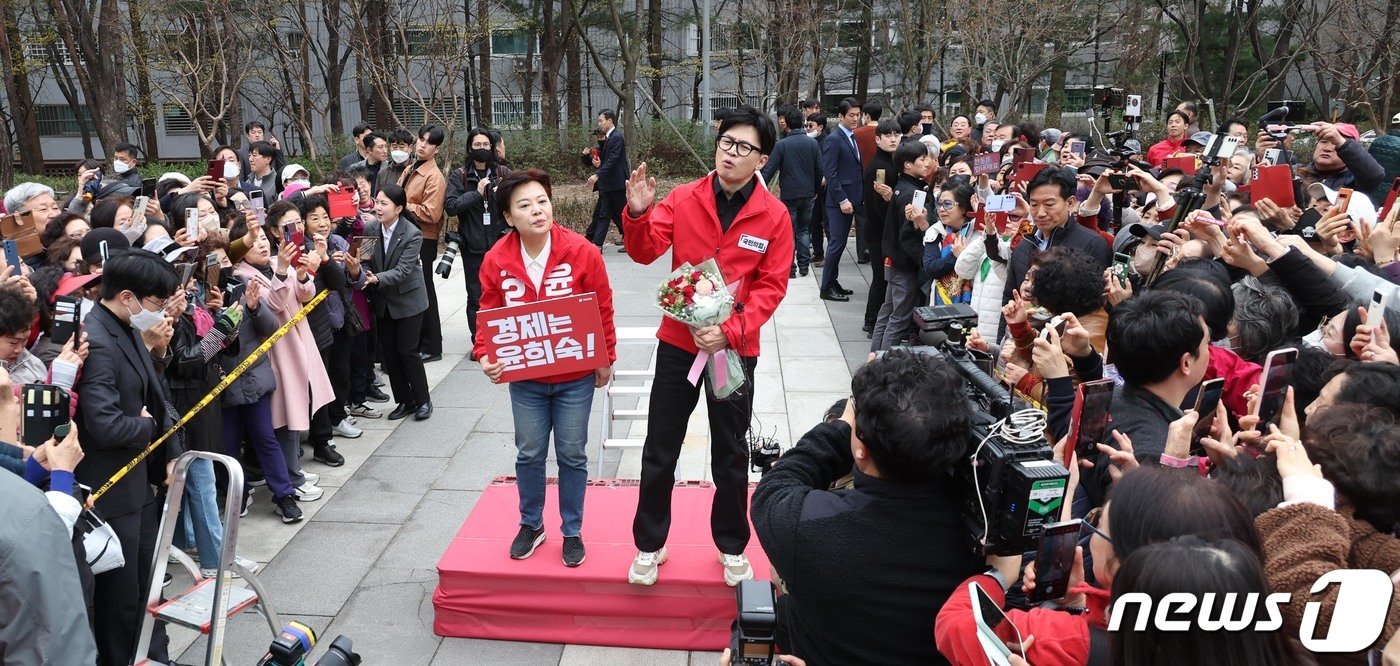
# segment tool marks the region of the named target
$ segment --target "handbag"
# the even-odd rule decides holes
[[[337,297],[341,298],[343,306],[344,318],[342,329],[346,336],[353,337],[364,332],[367,328],[357,308],[355,307],[352,299],[343,297],[343,294],[337,293]]]
[[[125,566],[125,561],[121,543],[111,526],[92,509],[85,509],[79,516],[87,529],[83,539],[87,562],[94,576]]]

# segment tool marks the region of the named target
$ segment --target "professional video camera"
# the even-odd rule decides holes
[[[965,462],[955,467],[954,476],[960,483],[964,514],[977,554],[1012,555],[1034,550],[1046,524],[1056,522],[1065,498],[1069,472],[1053,458],[1053,450],[1044,437],[1046,418],[1042,411],[1015,404],[1009,391],[983,369],[990,359],[963,348],[960,333],[976,326],[976,313],[968,305],[916,308],[914,316],[924,342],[934,341],[935,345],[914,347],[910,350],[949,360],[968,382],[968,400],[973,409],[973,433],[968,443],[976,442]]]
[[[774,592],[771,582],[764,580],[744,580],[736,587],[737,617],[731,641],[731,664],[735,666],[769,666],[774,663],[775,641],[777,627]]]
[[[1092,104],[1096,107],[1103,109],[1112,109],[1125,108],[1127,103],[1125,91],[1121,88],[1100,85],[1093,88]]]
[[[460,235],[455,232],[449,232],[446,237],[446,242],[444,252],[436,264],[434,272],[444,278],[450,277],[452,267],[458,255],[461,239]]]
[[[309,626],[296,622],[292,622],[283,628],[282,633],[272,641],[265,656],[258,662],[258,666],[305,666],[305,659],[317,642],[316,634]],[[317,661],[315,666],[358,666],[361,662],[361,657],[353,651],[351,638],[341,635],[333,640],[325,654]]]

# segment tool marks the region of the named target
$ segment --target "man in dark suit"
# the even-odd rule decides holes
[[[392,421],[413,414],[417,420],[427,420],[433,411],[428,389],[423,359],[418,352],[420,336],[429,303],[419,260],[423,237],[421,231],[403,217],[406,201],[403,188],[390,183],[381,190],[380,197],[391,199],[387,208],[382,201],[375,205],[380,218],[365,225],[364,236],[380,239],[362,271],[358,261],[348,260],[349,274],[355,286],[377,285],[370,301],[376,319],[374,324],[383,353],[396,408],[387,416]]]
[[[102,299],[85,320],[89,352],[75,390],[81,396],[75,416],[81,445],[86,455],[75,471],[76,480],[96,490],[169,428],[177,417],[167,408],[170,399],[153,366],[153,356],[164,358],[174,328],[164,313],[166,302],[179,286],[174,267],[152,252],[132,249],[112,257],[103,266]],[[161,510],[153,486],[161,486],[166,465],[184,452],[174,437],[144,463],[136,466],[97,501],[94,509],[112,526],[121,544],[126,566],[95,576],[93,621],[100,664],[125,665],[147,657],[133,654],[149,580]],[[158,640],[150,656],[157,659],[164,646]]]
[[[616,126],[616,115],[612,109],[604,109],[599,113],[597,121],[600,139],[597,157],[591,157],[591,164],[597,171],[587,182],[598,194],[590,227],[585,235],[599,248],[603,246],[610,226],[616,225],[621,235],[622,231],[621,215],[625,201],[625,185],[630,173],[623,134]]]
[[[826,180],[825,203],[827,218],[828,240],[820,287],[822,299],[845,302],[853,292],[841,286],[838,280],[840,258],[844,252],[855,212],[863,203],[861,157],[853,132],[859,126],[862,115],[860,102],[848,97],[840,103],[840,125],[825,138],[822,145],[822,169]]]

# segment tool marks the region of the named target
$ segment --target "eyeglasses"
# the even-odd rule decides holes
[[[943,210],[947,210],[952,208],[957,205],[954,200],[949,199],[947,200],[938,200],[935,205],[938,209]]]
[[[1107,542],[1111,544],[1113,543],[1112,539],[1100,529],[1098,525],[1103,515],[1103,507],[1096,507],[1090,510],[1083,520],[1081,526],[1102,538]]]
[[[739,157],[746,157],[751,155],[754,151],[758,150],[758,146],[742,141],[733,138],[726,134],[717,138],[717,147],[722,151],[734,154]]]

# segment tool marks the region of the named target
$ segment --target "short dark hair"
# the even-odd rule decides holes
[[[1268,288],[1256,278],[1249,276],[1232,285],[1231,289],[1235,298],[1232,320],[1235,328],[1235,335],[1231,340],[1231,348],[1244,359],[1254,362],[1260,362],[1267,352],[1282,346],[1296,335],[1299,318],[1299,308],[1287,289]]]
[[[45,227],[40,233],[40,240],[42,245],[47,248],[57,240],[65,235],[66,226],[73,221],[78,220],[88,221],[79,214],[66,211],[49,220]],[[88,227],[91,228],[90,222]]]
[[[600,111],[598,115],[614,123],[617,121],[616,113],[613,109],[607,108]]]
[[[313,211],[318,208],[323,209],[329,218],[330,208],[327,195],[318,193],[313,195],[306,195],[299,198],[294,202],[303,220]]]
[[[1201,328],[1205,308],[1199,299],[1178,292],[1151,290],[1129,299],[1118,305],[1110,316],[1106,338],[1118,371],[1127,384],[1138,386],[1155,384],[1168,378],[1174,373],[1183,354],[1196,355],[1206,331]]]
[[[266,128],[264,124],[258,121],[251,121],[246,123],[244,127],[245,134],[246,134],[254,129],[258,129],[266,131]]]
[[[721,123],[718,129],[718,134],[722,134],[737,126],[749,126],[755,129],[759,138],[759,147],[761,155],[771,155],[777,140],[776,135],[776,125],[768,115],[751,106],[741,105],[731,110],[729,114]]]
[[[821,108],[821,104],[819,100],[813,98],[809,98],[801,101],[800,105],[803,109],[810,108]]]
[[[114,227],[116,214],[122,206],[132,206],[134,202],[131,198],[114,196],[102,199],[94,205],[89,215],[89,223],[91,228],[108,227]]]
[[[898,173],[903,173],[907,165],[919,159],[919,158],[928,156],[928,149],[921,141],[910,139],[906,139],[901,141],[900,145],[895,150],[892,160]]]
[[[1277,469],[1277,458],[1272,454],[1266,454],[1257,458],[1247,455],[1225,456],[1212,472],[1211,478],[1219,481],[1224,485],[1244,504],[1251,514],[1256,517],[1278,506],[1284,499],[1282,488],[1282,482]]]
[[[1162,275],[1152,288],[1156,290],[1172,291],[1194,297],[1204,305],[1204,318],[1210,331],[1211,340],[1220,340],[1228,337],[1228,328],[1235,311],[1235,300],[1228,277],[1223,267],[1212,261],[1193,262],[1189,267],[1185,264]]]
[[[858,110],[862,110],[862,103],[851,96],[842,100],[838,107],[839,115],[844,115],[853,109]]]
[[[828,123],[829,119],[825,113],[819,111],[808,115],[805,121],[814,123],[825,129]]]
[[[1101,269],[1087,252],[1076,248],[1054,247],[1035,255],[1032,264],[1035,274],[1030,294],[1040,306],[1055,314],[1071,312],[1079,318],[1104,308],[1104,281]]]
[[[794,107],[786,107],[781,115],[787,125],[789,131],[804,129],[804,119],[801,109]],[[717,118],[717,120],[723,121],[723,118]]]
[[[936,112],[932,106],[928,104],[920,104],[913,107],[913,111],[922,116],[922,113],[926,111],[933,115],[936,120]]]
[[[436,146],[441,146],[445,139],[445,134],[443,129],[435,125],[430,124],[421,126],[418,131],[416,137],[423,138],[431,145]]]
[[[363,123],[353,126],[351,134],[352,136],[358,138],[367,131],[372,131],[373,129],[371,125]]]
[[[271,158],[276,156],[277,151],[268,141],[258,141],[250,144],[248,148],[248,154],[257,154],[260,156]]]
[[[1184,100],[1178,103],[1178,107],[1183,107],[1186,114],[1185,118],[1189,123],[1193,121],[1194,118],[1198,116],[1198,108],[1195,102]]]
[[[972,201],[975,191],[969,180],[961,177],[954,177],[945,181],[938,190],[938,194],[945,192],[951,193],[956,204],[961,208],[964,213],[973,213]],[[913,142],[923,146],[923,142]]]
[[[1191,116],[1187,113],[1180,110],[1175,109],[1167,114],[1166,119],[1169,120],[1173,115],[1180,116],[1184,122],[1188,125],[1190,125],[1192,121]]]
[[[1243,119],[1236,117],[1230,117],[1223,122],[1220,127],[1220,134],[1227,134],[1232,125],[1242,125],[1248,132],[1249,126]]]
[[[852,391],[855,404],[855,433],[869,452],[882,477],[899,483],[921,483],[937,477],[966,455],[972,422],[971,409],[964,394],[964,379],[946,360],[901,349],[894,349],[858,369],[852,380]]]
[[[1078,187],[1077,182],[1077,172],[1072,168],[1050,165],[1041,170],[1028,184],[1025,190],[1027,198],[1038,188],[1044,186],[1053,186],[1058,188],[1061,198],[1068,199],[1075,195]]]
[[[985,107],[990,109],[994,112],[996,112],[998,108],[997,104],[991,99],[982,99],[978,101],[977,106]]]
[[[1357,516],[1371,523],[1378,530],[1389,532],[1400,526],[1400,485],[1394,481],[1400,477],[1400,421],[1392,411],[1368,405],[1337,405],[1324,410],[1308,422],[1304,441],[1310,458],[1322,468],[1324,477],[1335,485],[1338,493],[1350,501]]]
[[[862,107],[863,112],[869,116],[872,121],[878,122],[881,118],[883,114],[884,108],[880,102],[871,100],[873,101],[867,101]]]
[[[39,312],[38,304],[16,283],[7,283],[0,286],[0,336],[10,336],[22,333],[29,333]]]
[[[400,186],[395,183],[388,183],[379,189],[379,194],[383,194],[390,199],[391,203],[402,208],[407,206],[407,198],[405,190]]]
[[[903,134],[908,131],[903,129],[899,122],[894,119],[888,118],[880,120],[876,128],[876,135],[879,136],[891,134]]]
[[[1340,371],[1332,374],[1343,374],[1346,378],[1334,399],[1334,404],[1364,404],[1386,409],[1400,417],[1400,366],[1384,363],[1350,363],[1340,367]]]
[[[400,127],[390,133],[387,140],[391,144],[410,144],[414,143],[416,137],[405,128]]]
[[[375,143],[384,138],[371,130],[371,131],[363,136],[360,141],[360,145],[365,149],[368,150],[372,149]]]
[[[300,217],[301,209],[297,203],[287,199],[283,199],[275,202],[267,206],[265,213],[265,219],[268,225],[272,226],[281,227],[281,218],[290,212],[297,212]]]
[[[552,198],[552,186],[551,179],[548,173],[542,170],[530,168],[511,171],[497,182],[495,194],[496,198],[495,205],[497,211],[509,211],[511,198],[515,189],[528,183],[535,182],[540,184],[545,190],[547,195]]]
[[[132,156],[139,156],[141,151],[140,151],[139,147],[131,143],[122,142],[117,144],[113,149],[112,154],[114,155],[118,153],[126,153]]]
[[[103,265],[102,280],[102,299],[112,299],[123,291],[131,291],[139,299],[150,297],[168,298],[181,286],[173,265],[157,254],[143,249],[130,249],[113,254]]]
[[[1227,488],[1215,481],[1195,474],[1182,474],[1179,470],[1144,466],[1123,475],[1110,489],[1107,500],[1112,503],[1108,516],[1114,552],[1121,560],[1140,548],[1179,536],[1192,535],[1208,538],[1230,538],[1241,542],[1257,555],[1262,556],[1262,542],[1249,511]]]
[[[901,132],[907,134],[916,126],[921,124],[921,115],[917,111],[907,110],[899,114],[897,121],[900,128]]]

